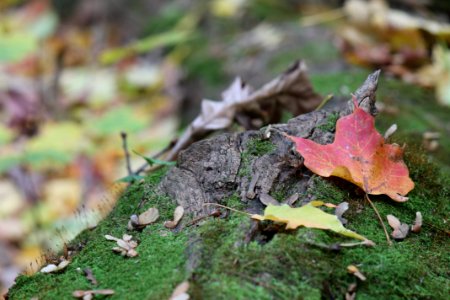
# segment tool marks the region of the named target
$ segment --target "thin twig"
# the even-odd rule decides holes
[[[389,235],[381,217],[377,209],[373,203],[368,196],[367,192],[365,195],[366,200],[367,200],[374,210],[381,224],[385,234],[387,241],[389,245],[392,245],[392,243],[389,237]]]
[[[130,155],[128,150],[127,141],[127,136],[126,132],[121,132],[121,134],[123,150],[125,154],[127,171],[128,172],[128,176],[132,176],[133,174],[131,167],[130,159]]]
[[[325,97],[324,98],[320,104],[318,105],[314,111],[317,111],[323,108],[334,96],[333,94],[330,94]]]

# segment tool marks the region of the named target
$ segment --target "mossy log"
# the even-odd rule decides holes
[[[149,174],[145,179],[130,186],[122,196],[112,213],[93,230],[86,230],[70,244],[69,250],[76,252],[67,268],[58,274],[37,274],[19,277],[16,284],[9,292],[9,299],[72,299],[73,290],[112,289],[116,292],[110,299],[168,299],[176,286],[185,280],[190,283],[189,295],[194,299],[343,299],[350,288],[356,292],[356,299],[447,299],[449,294],[448,263],[448,225],[450,181],[438,167],[429,162],[428,157],[408,143],[405,153],[405,159],[416,186],[405,203],[396,203],[383,196],[374,196],[374,201],[382,216],[393,214],[403,222],[411,224],[417,211],[421,211],[424,219],[423,231],[389,247],[371,206],[365,204],[362,196],[354,185],[338,179],[324,179],[310,173],[302,164],[302,158],[292,150],[292,144],[283,136],[282,132],[311,139],[323,144],[332,142],[336,117],[352,113],[353,104],[348,101],[334,111],[317,111],[297,117],[284,124],[272,125],[272,130],[249,131],[242,133],[221,134],[194,144],[180,154],[177,166]],[[266,193],[280,201],[296,193],[300,193],[299,201],[306,202],[312,199],[322,199],[335,204],[347,201],[350,207],[344,216],[348,221],[347,227],[374,241],[378,246],[370,247],[343,248],[339,246],[349,240],[332,232],[306,228],[287,230],[273,222],[257,222],[244,215],[232,213],[206,217],[212,208],[204,203],[220,203],[239,210],[262,213],[263,207],[259,198]],[[137,258],[125,258],[113,252],[111,242],[104,238],[105,234],[121,237],[124,233],[132,234],[139,242]],[[375,116],[375,96],[379,72],[369,76],[365,82],[355,93],[361,107]],[[127,232],[127,224],[131,215],[145,210],[156,206],[160,211],[160,220],[140,231]],[[182,205],[188,212],[176,229],[164,228],[164,221],[171,219],[176,205]],[[367,278],[364,282],[347,272],[348,265],[356,265]],[[95,287],[79,270],[90,268],[98,282]],[[409,124],[415,121],[410,113],[406,120],[396,117],[397,122]],[[407,91],[410,87],[397,88],[388,91],[390,95]],[[439,108],[434,116],[446,115],[444,109]],[[336,77],[329,77],[328,81],[336,81]],[[423,93],[417,93],[424,102]]]
[[[248,131],[241,133],[222,134],[212,138],[199,141],[180,153],[177,166],[171,169],[161,182],[160,191],[174,199],[189,212],[195,215],[205,214],[212,209],[204,203],[219,203],[236,193],[240,194],[241,201],[247,204],[250,210],[260,212],[263,208],[258,196],[283,189],[288,193],[305,195],[307,190],[311,185],[311,172],[304,168],[300,170],[301,158],[292,148],[292,142],[283,136],[283,132],[290,135],[311,139],[321,144],[327,144],[332,142],[335,135],[324,127],[336,113],[320,110],[298,116],[284,124],[273,125],[269,128],[262,129],[258,131]],[[370,74],[364,84],[354,93],[361,107],[372,115],[376,114],[375,102],[379,71]],[[350,114],[353,109],[353,104],[350,100],[346,105],[342,106],[338,112],[341,117]],[[302,202],[308,202],[310,197],[302,197]]]

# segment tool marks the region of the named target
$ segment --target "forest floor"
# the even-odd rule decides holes
[[[42,299],[71,299],[74,290],[112,289],[116,292],[110,299],[168,299],[176,286],[187,279],[190,284],[189,294],[194,299],[330,299],[344,297],[350,285],[357,284],[356,295],[360,299],[445,299],[449,293],[448,256],[449,174],[449,141],[442,139],[442,147],[430,157],[423,149],[419,132],[423,130],[444,131],[449,111],[436,105],[430,92],[392,79],[382,79],[379,83],[378,100],[396,109],[397,113],[381,112],[377,117],[377,127],[382,132],[394,122],[400,126],[392,141],[406,144],[405,159],[416,186],[405,203],[395,203],[384,196],[374,196],[374,201],[382,216],[393,214],[405,223],[413,223],[417,210],[423,214],[424,224],[420,233],[410,235],[403,241],[388,245],[374,212],[353,187],[338,179],[325,179],[318,177],[312,192],[316,198],[336,204],[347,201],[351,207],[345,215],[349,222],[347,227],[366,236],[378,245],[370,248],[363,247],[334,249],[331,247],[346,240],[332,233],[306,228],[270,234],[259,240],[244,244],[245,230],[252,222],[250,218],[231,212],[227,218],[211,218],[194,226],[169,230],[163,226],[163,220],[171,219],[176,204],[170,199],[147,192],[153,190],[166,170],[162,170],[148,175],[143,182],[135,183],[124,193],[113,212],[94,229],[83,232],[70,246],[74,249],[81,249],[66,269],[56,274],[36,274],[32,276],[20,276],[9,294],[10,299],[28,299],[35,297]],[[137,258],[125,258],[111,251],[112,243],[103,237],[107,234],[119,237],[125,234],[129,216],[134,213],[143,198],[143,208],[156,207],[160,210],[160,221],[132,234],[139,242]],[[352,91],[362,83],[366,75],[364,70],[312,75],[313,87],[322,94],[332,93],[338,95]],[[189,253],[196,244],[193,240],[200,240],[201,253],[200,264],[194,269],[190,268]],[[347,272],[348,265],[356,265],[367,279],[363,282]],[[234,196],[223,201],[229,208],[242,209],[239,198]],[[80,271],[89,267],[99,283],[95,287]],[[186,215],[182,224],[189,224],[190,215]],[[285,196],[279,193],[273,197],[281,199]]]

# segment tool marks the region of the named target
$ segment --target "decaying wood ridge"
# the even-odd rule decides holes
[[[292,143],[284,137],[283,133],[310,139],[322,144],[332,143],[334,137],[333,133],[320,129],[319,126],[326,123],[331,112],[320,110],[304,114],[290,120],[285,124],[272,125],[273,129],[268,140],[274,144],[274,151],[260,156],[252,156],[250,160],[244,163],[242,156],[248,149],[250,141],[265,139],[264,130],[236,133],[222,134],[193,144],[179,154],[177,166],[171,169],[161,182],[159,189],[174,199],[189,212],[198,215],[205,213],[213,208],[203,205],[208,202],[218,203],[236,193],[240,195],[242,201],[246,203],[249,211],[260,212],[263,207],[259,199],[260,195],[269,193],[280,187],[287,189],[289,194],[299,193],[301,202],[309,202],[308,189],[311,185],[311,172],[305,168],[301,168],[301,157],[292,151]],[[376,115],[375,101],[379,70],[370,75],[359,89],[354,93],[361,107],[372,115]],[[354,105],[350,99],[345,106],[340,109],[339,114],[343,116],[351,113]],[[244,167],[249,169],[248,175],[242,176],[239,171]]]

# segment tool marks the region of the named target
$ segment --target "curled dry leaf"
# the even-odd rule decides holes
[[[349,208],[349,204],[346,202],[342,202],[336,207],[335,214],[341,222],[341,223],[345,225],[348,221],[344,218],[342,216],[348,209]]]
[[[392,215],[387,215],[387,219],[390,226],[394,229],[391,235],[394,239],[398,240],[402,240],[403,239],[408,235],[409,231],[409,227],[407,224],[401,223],[399,219]]]
[[[184,214],[184,208],[181,206],[177,206],[174,212],[174,220],[172,221],[168,221],[164,222],[164,226],[167,228],[172,229],[176,227],[182,218]]]
[[[187,300],[191,297],[187,294],[187,292],[189,288],[189,284],[187,281],[183,281],[185,282],[180,283],[174,290],[169,300]]]
[[[347,271],[355,276],[361,280],[364,281],[366,280],[366,278],[360,271],[357,267],[353,265],[349,265],[347,268]]]
[[[421,212],[416,212],[416,218],[413,225],[411,227],[411,231],[415,233],[419,233],[421,231],[422,223],[422,216]]]
[[[159,217],[159,211],[157,208],[153,208],[153,206],[143,213],[139,215],[138,220],[139,224],[142,225],[147,225],[155,222]]]
[[[122,238],[122,239],[117,238],[110,235],[105,235],[106,240],[111,240],[116,241],[118,247],[113,247],[112,250],[121,254],[122,256],[133,257],[137,256],[138,254],[135,249],[138,245],[138,243],[137,242],[132,240],[132,236],[130,235],[124,234]]]
[[[64,269],[69,265],[70,261],[68,260],[62,259],[60,263],[57,265],[53,264],[49,264],[41,269],[40,273],[50,273],[57,272]]]
[[[261,203],[267,206],[270,204],[271,205],[279,206],[281,204],[278,201],[268,194],[266,193],[261,193],[259,197]]]
[[[386,140],[391,136],[397,131],[397,126],[398,125],[394,124],[390,126],[386,131],[384,135],[384,139]]]
[[[247,120],[250,115],[258,115],[275,116],[279,114],[273,112],[265,113],[263,107],[272,107],[278,109],[284,108],[296,116],[303,113],[311,111],[317,107],[321,101],[321,97],[315,93],[306,75],[307,68],[304,62],[297,62],[282,74],[255,91],[238,77],[227,90],[222,93],[222,101],[203,100],[201,106],[201,114],[197,116],[167,155],[165,160],[172,160],[177,157],[178,153],[195,141],[203,137],[213,130],[222,129],[231,125],[234,119],[240,117]],[[279,122],[281,120],[273,118],[269,120],[264,120],[264,124]]]
[[[348,286],[347,291],[345,295],[345,300],[355,300],[356,298],[356,294],[357,284],[355,283],[353,283]]]
[[[159,217],[159,210],[156,208],[152,207],[138,216],[134,214],[130,218],[130,220],[127,227],[129,230],[137,229],[141,229],[148,225],[153,223],[157,221]]]
[[[287,204],[287,205],[291,206],[298,200],[299,196],[299,194],[298,193],[294,193],[294,194],[287,198],[283,203],[283,204]]]
[[[85,277],[86,275],[86,278],[92,283],[90,284],[96,285],[98,284],[97,280],[94,275],[92,269],[88,268],[86,268],[83,270]]]

